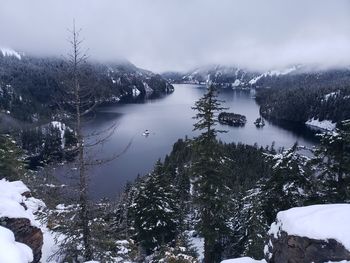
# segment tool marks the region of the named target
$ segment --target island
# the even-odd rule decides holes
[[[218,115],[218,119],[221,124],[224,124],[232,126],[244,126],[246,123],[246,117],[243,115],[238,114],[234,113],[226,112],[222,112]]]

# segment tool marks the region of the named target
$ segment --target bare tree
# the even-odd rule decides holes
[[[97,105],[97,104],[92,95],[92,91],[81,87],[79,79],[79,69],[82,64],[86,62],[87,57],[86,53],[82,51],[82,40],[80,37],[80,30],[76,31],[75,23],[73,23],[73,27],[71,31],[71,38],[69,41],[71,45],[71,53],[68,54],[69,59],[68,61],[73,79],[72,84],[72,90],[67,92],[73,95],[73,100],[69,102],[75,107],[74,117],[75,121],[75,130],[77,139],[77,143],[78,161],[77,159],[79,178],[79,195],[80,215],[80,219],[82,230],[82,237],[84,249],[84,260],[92,260],[91,236],[89,225],[87,185],[87,180],[86,167],[84,154],[84,139],[82,131],[82,117],[92,111]]]

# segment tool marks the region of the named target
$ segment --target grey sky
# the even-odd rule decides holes
[[[39,55],[58,55],[66,53],[68,46],[66,28],[70,27],[74,17],[78,26],[82,27],[86,46],[91,57],[101,60],[110,60],[125,57],[138,66],[159,72],[167,70],[184,70],[201,65],[218,63],[264,70],[282,67],[298,63],[316,64],[324,67],[350,65],[350,0],[344,0],[134,0],[0,0],[0,46],[11,47],[18,50]]]

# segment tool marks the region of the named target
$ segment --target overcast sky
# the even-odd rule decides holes
[[[217,64],[235,65],[262,70],[284,67],[296,63],[316,64],[324,67],[350,65],[350,0],[344,0],[55,0],[0,0],[0,46],[12,48],[36,55],[64,55],[68,49],[66,28],[70,27],[74,17],[78,26],[84,29],[82,33],[85,39],[85,46],[89,48],[89,57],[101,60],[112,60],[123,56],[138,66],[158,72],[170,70],[186,70],[200,65]]]

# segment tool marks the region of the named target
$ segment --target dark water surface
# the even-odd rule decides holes
[[[196,85],[175,85],[175,92],[161,99],[153,99],[143,102],[133,102],[100,108],[94,121],[87,124],[84,131],[88,134],[101,130],[107,129],[114,123],[118,124],[115,132],[103,146],[93,147],[92,152],[96,158],[108,158],[127,149],[120,157],[108,163],[90,169],[90,196],[95,199],[103,197],[115,198],[120,193],[127,182],[135,179],[138,174],[143,175],[149,172],[158,158],[162,158],[171,151],[172,145],[179,138],[184,138],[187,134],[190,138],[197,134],[192,131],[194,121],[192,118],[195,113],[191,108],[194,104],[205,92],[205,87]],[[302,145],[311,146],[317,143],[312,132],[305,127],[288,124],[278,125],[267,122],[264,128],[257,129],[253,123],[259,116],[259,108],[254,99],[254,91],[243,91],[227,89],[220,91],[219,98],[225,101],[225,106],[231,108],[227,111],[243,114],[248,118],[245,127],[235,127],[223,126],[228,132],[219,136],[224,142],[240,142],[248,144],[256,143],[260,146],[270,145],[274,140],[276,147],[290,147],[297,141]],[[147,138],[141,134],[147,129],[151,132]],[[59,169],[68,169],[68,165]]]

